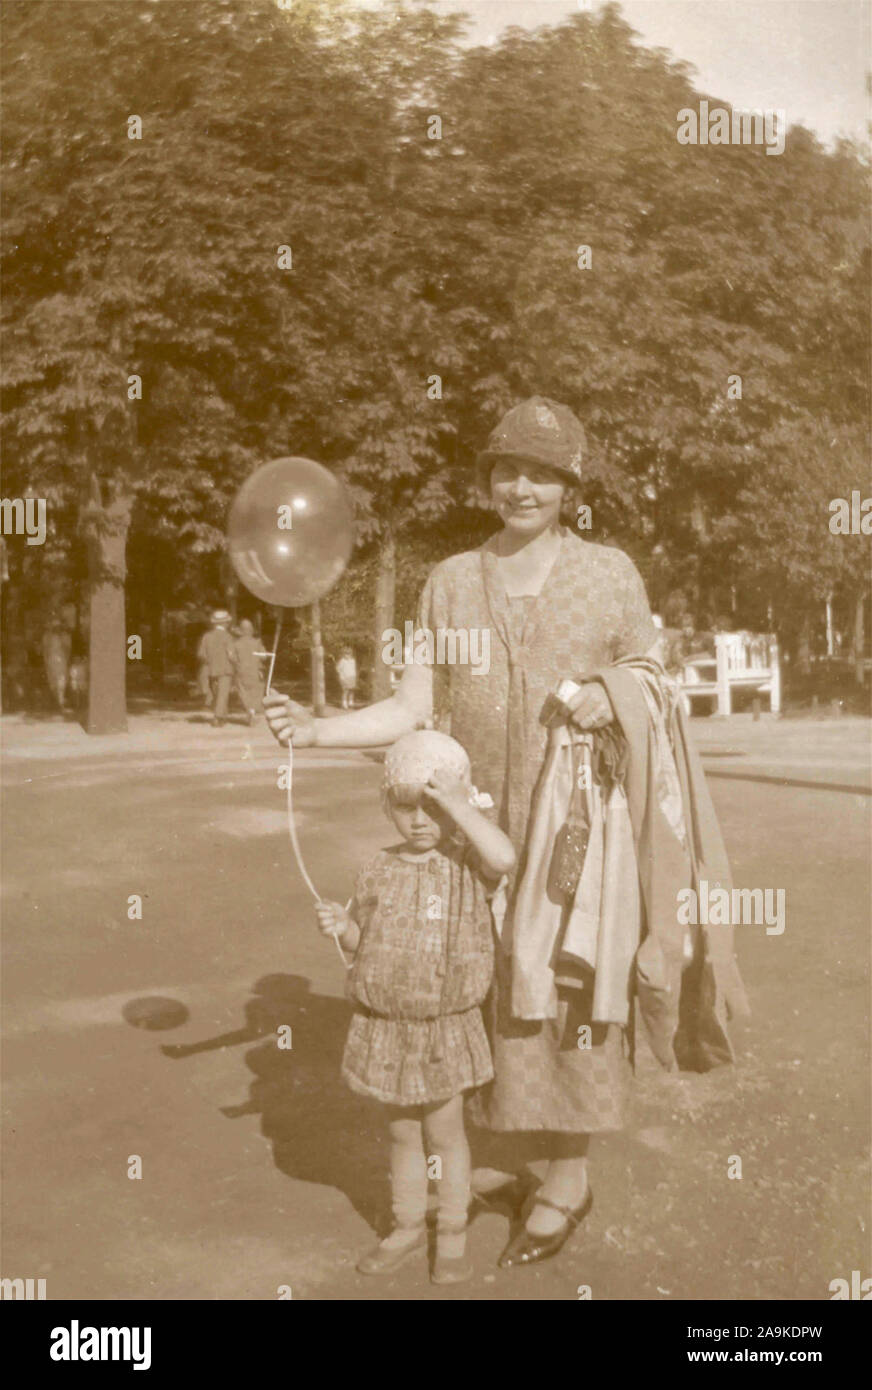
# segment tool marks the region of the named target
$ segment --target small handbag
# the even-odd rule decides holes
[[[567,820],[556,836],[549,880],[550,885],[556,893],[568,896],[575,894],[583,868],[589,839],[590,827],[586,794],[581,782],[580,772],[583,766],[588,765],[583,757],[581,744],[574,744],[572,748],[573,776],[573,787]]]

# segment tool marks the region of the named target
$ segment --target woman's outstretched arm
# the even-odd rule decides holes
[[[368,747],[391,743],[403,735],[423,725],[432,718],[433,702],[432,669],[423,665],[411,665],[406,668],[397,691],[390,697],[366,708],[328,718],[315,718],[301,705],[275,692],[265,698],[264,706],[270,728],[279,743],[286,744],[291,739],[295,747],[313,746],[332,747]]]

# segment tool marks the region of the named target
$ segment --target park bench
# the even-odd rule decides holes
[[[715,656],[694,657],[684,665],[680,681],[685,712],[692,713],[692,700],[701,697],[716,700],[718,716],[729,716],[732,712],[732,695],[734,690],[748,690],[769,696],[770,709],[773,714],[781,713],[781,674],[777,640],[774,636],[744,632],[715,634]]]

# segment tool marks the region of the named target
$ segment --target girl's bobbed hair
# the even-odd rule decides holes
[[[401,807],[411,809],[418,806],[423,798],[426,789],[424,783],[408,782],[382,787],[382,801],[385,809]]]

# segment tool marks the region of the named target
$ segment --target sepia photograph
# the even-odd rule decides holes
[[[872,246],[870,215],[871,0],[5,0],[0,3],[0,321],[2,897],[2,1300],[45,1305],[6,1319],[32,1364],[116,1362],[126,1370],[168,1370],[167,1330],[197,1302],[221,1339],[221,1303],[269,1356],[300,1321],[242,1306],[286,1302],[595,1302],[611,1311],[577,1315],[641,1367],[655,1331],[667,1364],[837,1362],[857,1321],[829,1304],[872,1299]]]

